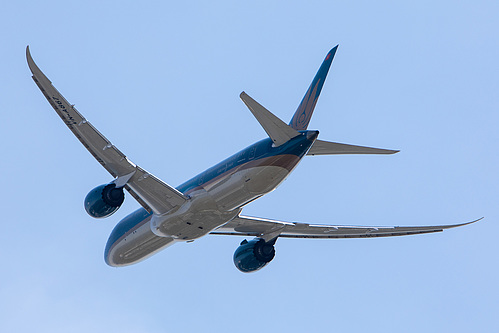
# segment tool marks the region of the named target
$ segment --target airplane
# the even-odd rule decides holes
[[[115,178],[111,182],[99,186],[90,191],[84,201],[85,210],[92,218],[107,218],[118,210],[124,201],[124,188],[142,206],[122,219],[111,232],[105,248],[105,261],[109,266],[118,267],[137,263],[178,242],[191,242],[205,235],[229,235],[255,237],[250,240],[243,239],[233,256],[234,265],[242,272],[248,273],[258,271],[272,261],[275,255],[275,243],[278,238],[301,238],[324,239],[382,237],[432,233],[473,223],[477,221],[452,225],[379,227],[365,226],[323,225],[282,221],[241,215],[243,207],[277,188],[289,175],[305,156],[345,154],[393,154],[397,151],[318,140],[319,131],[307,129],[330,67],[339,45],[329,51],[289,123],[284,122],[243,91],[239,96],[269,136],[245,148],[175,188],[156,177],[131,161],[70,104],[58,91],[33,61],[28,45],[26,49],[27,62],[34,81],[61,119],[90,153]]]

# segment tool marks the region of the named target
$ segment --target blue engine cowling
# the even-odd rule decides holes
[[[247,273],[254,272],[266,266],[275,256],[275,250],[274,246],[276,239],[266,242],[263,239],[257,238],[250,241],[243,240],[235,252],[233,258],[235,266],[242,272]]]
[[[102,218],[107,217],[111,215],[117,211],[120,207],[124,200],[124,195],[123,188],[116,188],[115,184],[111,183],[106,185],[101,185],[95,188],[88,193],[85,199],[84,206],[85,204],[85,209],[89,215],[95,218]]]

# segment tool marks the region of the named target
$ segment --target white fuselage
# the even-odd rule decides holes
[[[117,226],[111,235],[106,250],[106,262],[112,266],[119,266],[128,265],[144,259],[172,244],[179,241],[192,241],[207,234],[231,220],[241,212],[243,206],[261,196],[274,190],[278,185],[284,181],[291,171],[295,168],[314,140],[306,140],[307,135],[294,145],[300,150],[300,154],[285,154],[250,157],[243,163],[229,169],[223,162],[215,167],[221,168],[219,174],[206,181],[204,173],[190,181],[191,188],[185,192],[190,198],[182,206],[163,215],[149,214],[144,209],[140,209],[122,220]]]

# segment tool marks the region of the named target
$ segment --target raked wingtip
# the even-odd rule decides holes
[[[26,50],[26,56],[27,62],[31,72],[34,74],[34,68],[36,68],[36,64],[34,62],[30,53],[29,45],[27,45]]]
[[[469,225],[477,222],[482,220],[483,219],[485,218],[483,217],[480,218],[469,222],[467,222],[463,223],[454,225],[452,226],[450,226],[450,228],[455,227],[459,227]]]
[[[45,75],[36,64],[33,59],[30,53],[29,46],[29,44],[26,48],[26,55],[28,66],[33,76],[33,78],[35,78],[38,80],[45,80],[50,84],[52,83]]]

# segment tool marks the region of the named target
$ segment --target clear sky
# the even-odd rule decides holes
[[[498,253],[499,143],[499,1],[184,1],[73,1],[5,1],[0,12],[0,71],[3,84],[0,102],[1,204],[3,215],[0,237],[0,332],[9,332],[318,332],[498,332],[499,286]],[[480,223],[436,234],[393,238],[349,240],[278,240],[276,259],[257,274],[242,274],[232,264],[232,256],[242,237],[212,236],[172,247],[139,264],[119,269],[106,266],[103,259],[104,245],[115,223],[140,206],[129,196],[120,211],[107,220],[92,220],[83,210],[83,199],[89,190],[112,179],[63,124],[32,81],[25,59],[25,48],[29,43],[34,59],[63,95],[135,163],[175,186],[266,135],[238,97],[243,90],[284,120],[288,122],[328,50],[340,44],[309,128],[321,130],[320,139],[402,150],[394,156],[332,156],[307,158],[276,191],[250,204],[243,212],[248,215],[313,223],[359,225],[417,225],[461,223],[485,216]]]

